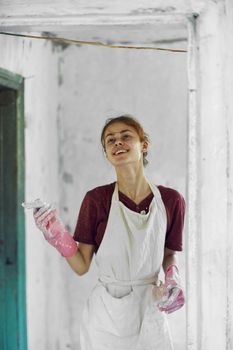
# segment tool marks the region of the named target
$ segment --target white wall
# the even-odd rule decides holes
[[[52,50],[51,45],[43,41],[32,41],[0,36],[0,46],[5,50],[1,50],[0,61],[0,67],[21,75],[25,78],[25,133],[26,199],[31,200],[38,197],[58,202],[59,195],[58,188],[58,154],[57,131],[58,79],[58,58],[59,54]],[[26,280],[28,349],[32,350],[41,349],[57,349],[58,343],[63,349],[67,336],[66,317],[67,311],[64,302],[64,284],[62,276],[62,267],[64,263],[60,257],[44,240],[41,233],[37,230],[33,222],[31,212],[26,212]],[[65,335],[59,331],[64,328]]]
[[[219,1],[212,5],[197,21],[198,55],[197,53],[198,69],[199,114],[198,121],[198,134],[199,138],[198,157],[198,172],[199,176],[198,189],[198,231],[197,274],[196,295],[198,302],[198,343],[200,349],[218,349],[223,348],[228,350],[232,348],[232,306],[233,300],[231,287],[233,282],[232,253],[233,246],[232,235],[232,151],[233,147],[232,128],[232,85],[233,67],[232,62],[233,48],[230,36],[232,32],[233,10],[233,3]],[[189,279],[193,278],[190,274]]]
[[[128,21],[131,23],[137,21],[137,17],[144,16],[143,23],[154,22],[154,15],[158,16],[170,14],[174,21],[184,15],[194,13],[198,13],[212,1],[210,0],[146,0],[143,1],[139,0],[132,1],[128,0],[117,0],[113,1],[99,0],[91,0],[87,3],[85,0],[81,0],[77,2],[61,0],[48,0],[45,7],[44,0],[35,0],[32,5],[29,0],[15,0],[12,4],[7,0],[1,0],[0,17],[0,26],[16,26],[14,25],[26,26],[30,25],[35,26],[48,26],[52,24],[60,31],[60,24],[64,23],[69,26],[73,24],[88,24],[89,20],[96,23],[107,23],[111,24]]]
[[[151,137],[151,144],[147,174],[156,183],[175,188],[185,196],[186,177],[187,135],[187,75],[186,54],[150,51],[114,50],[103,48],[83,46],[77,47],[72,46],[64,51],[61,62],[62,82],[59,89],[60,97],[59,115],[60,135],[60,206],[62,210],[62,217],[73,232],[75,226],[79,207],[86,192],[91,188],[114,181],[116,176],[103,154],[100,142],[100,134],[106,118],[124,112],[131,113],[137,117]],[[68,272],[69,278],[68,288],[72,325],[72,344],[78,349],[78,333],[80,314],[85,300],[97,278],[97,272],[94,264],[91,272],[86,276],[79,278]],[[169,316],[175,344],[177,350],[185,349],[185,308]],[[184,259],[184,253],[178,253],[183,281],[185,286]],[[182,47],[184,43],[169,44],[169,47]]]
[[[226,332],[227,336],[227,343],[228,349],[233,348],[233,299],[232,295],[233,285],[233,237],[232,233],[233,223],[233,117],[232,119],[233,111],[233,101],[232,97],[233,89],[233,43],[231,34],[233,31],[233,5],[232,1],[228,0],[226,2],[226,10],[227,18],[225,22],[226,27],[225,31],[225,54],[224,67],[225,65],[224,74],[224,100],[226,116],[226,129],[228,130],[227,135],[228,138],[227,143],[227,180],[227,244],[227,270],[228,268],[227,277],[227,310],[228,316]]]

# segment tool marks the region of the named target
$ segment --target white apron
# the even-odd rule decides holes
[[[152,294],[152,288],[156,281],[163,261],[165,237],[167,222],[166,211],[158,188],[150,183],[154,196],[147,214],[140,214],[129,209],[119,201],[117,182],[112,198],[108,221],[103,239],[96,255],[96,261],[100,274],[99,281],[92,291],[85,306],[80,331],[81,350],[169,350],[173,349],[166,315],[158,309]]]

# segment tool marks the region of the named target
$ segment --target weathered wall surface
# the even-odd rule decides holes
[[[130,24],[134,19],[137,23],[137,17],[143,16],[145,23],[153,22],[154,15],[161,16],[170,14],[174,21],[184,15],[194,13],[198,13],[206,7],[212,0],[154,0],[144,0],[143,3],[139,0],[131,1],[117,0],[113,2],[109,2],[105,0],[90,0],[88,3],[84,0],[75,1],[77,0],[63,1],[65,0],[48,1],[45,7],[44,0],[37,0],[32,3],[28,0],[15,0],[12,4],[7,0],[2,0],[0,11],[0,26],[8,25],[13,26],[18,24],[31,25],[39,25],[48,23],[52,23],[59,26],[62,22],[68,25],[75,24],[86,24],[90,20],[97,23],[113,23],[120,20],[121,24],[129,19]]]
[[[232,31],[232,20],[233,2],[219,1],[211,4],[193,23],[192,41],[190,47],[193,52],[189,72],[190,104],[189,127],[188,208],[186,252],[187,260],[186,268],[187,296],[187,342],[189,349],[195,350],[204,349],[232,349],[232,318],[232,285],[233,281],[232,262],[232,251],[233,247],[232,234],[232,134],[232,76],[233,67],[232,63],[233,45],[230,35]]]
[[[225,56],[224,65],[225,63],[224,76],[224,102],[226,117],[227,141],[227,167],[226,171],[227,179],[227,248],[227,259],[226,263],[227,273],[227,314],[228,318],[226,330],[227,339],[226,340],[226,345],[227,349],[233,348],[233,299],[232,295],[233,285],[233,234],[232,236],[233,228],[233,117],[233,101],[232,97],[233,89],[233,43],[231,34],[233,31],[233,1],[227,0],[225,4],[225,11],[227,15],[225,22],[225,37],[224,35]]]
[[[25,199],[30,200],[40,197],[46,200],[53,200],[58,204],[58,154],[57,131],[57,112],[58,98],[57,53],[53,52],[51,45],[45,42],[35,42],[13,38],[0,37],[1,50],[0,61],[0,67],[22,75],[25,79],[25,134],[26,190]],[[64,296],[64,282],[61,276],[64,263],[60,257],[44,240],[43,236],[35,227],[32,217],[32,213],[28,211],[26,215],[26,280],[28,349],[34,350],[39,349],[55,349],[59,346],[64,349],[67,338],[66,316],[67,312]]]
[[[232,288],[233,277],[232,264],[232,152],[233,147],[232,128],[232,100],[230,96],[233,92],[232,85],[233,68],[232,61],[233,49],[230,34],[232,30],[232,18],[233,3],[227,2],[219,2],[209,8],[197,21],[198,56],[199,70],[198,74],[199,100],[199,176],[198,221],[199,226],[198,243],[199,252],[197,256],[198,260],[197,298],[199,302],[198,327],[198,349],[232,349]]]
[[[62,217],[72,230],[74,230],[79,207],[86,191],[92,188],[115,180],[115,174],[111,166],[104,157],[100,143],[100,136],[102,128],[107,117],[115,116],[121,113],[131,113],[137,117],[150,135],[151,143],[149,154],[149,163],[146,173],[156,183],[175,188],[185,196],[186,177],[187,107],[187,58],[185,53],[176,53],[123,50],[113,50],[104,48],[82,46],[72,47],[65,50],[60,61],[61,72],[59,120],[60,140],[60,180]],[[98,276],[94,264],[91,272],[84,278],[70,276],[69,287],[69,296],[72,321],[72,341],[78,349],[78,333],[80,314],[83,304]],[[176,349],[185,349],[185,308],[169,317],[171,323]],[[184,279],[184,253],[180,258],[181,272]],[[185,46],[180,43],[168,45],[175,47]]]

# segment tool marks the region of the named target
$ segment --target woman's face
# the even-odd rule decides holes
[[[120,122],[116,122],[106,128],[104,136],[104,140],[106,156],[113,166],[118,166],[131,163],[140,162],[143,164],[143,152],[147,151],[148,143],[145,141],[141,142],[138,135],[136,130],[132,127],[124,123]]]

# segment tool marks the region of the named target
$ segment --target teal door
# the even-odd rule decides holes
[[[0,350],[27,350],[26,333],[26,311],[25,288],[25,250],[24,227],[24,218],[23,211],[20,205],[24,197],[24,156],[23,103],[23,79],[19,76],[0,69]]]

